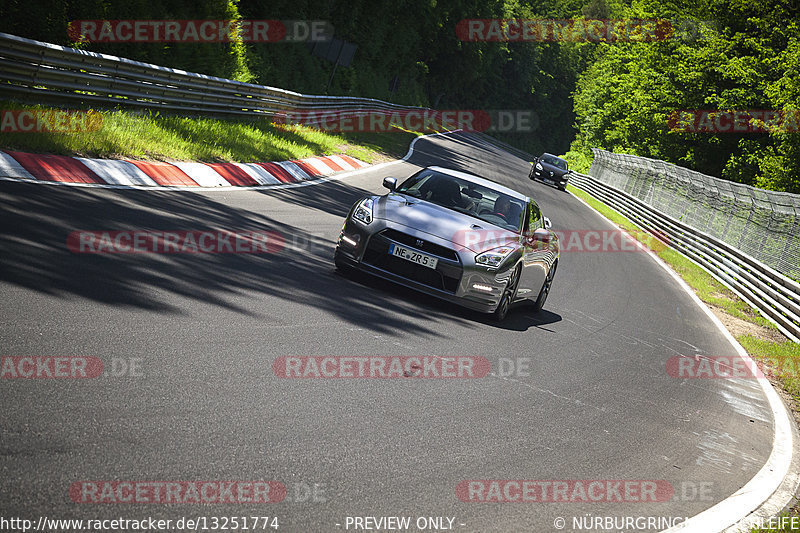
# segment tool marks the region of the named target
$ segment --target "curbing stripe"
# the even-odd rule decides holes
[[[250,186],[259,185],[259,182],[250,176],[250,174],[232,163],[207,163],[206,165],[210,167],[223,177],[226,181],[235,186]]]
[[[296,181],[303,181],[309,178],[308,174],[304,173],[306,172],[291,161],[289,161],[275,163],[291,174]]]
[[[303,161],[307,166],[313,168],[313,174],[320,175],[329,175],[335,171],[330,167],[322,160],[319,158],[308,158]]]
[[[286,162],[293,164],[299,168],[309,177],[315,177],[319,175],[324,175],[327,173],[324,171],[319,171],[310,161],[304,160],[294,160]]]
[[[325,157],[315,158],[324,164],[334,172],[344,171],[345,169],[338,164],[329,157]]]
[[[297,181],[295,177],[285,169],[277,163],[270,162],[268,163],[255,163],[265,169],[281,182],[284,183],[293,183]]]
[[[233,163],[247,173],[256,181],[261,185],[268,185],[281,183],[278,179],[262,167],[254,163]]]
[[[0,151],[0,180],[43,181],[54,183],[119,187],[200,187],[204,188],[277,186],[318,179],[337,173],[364,168],[372,166],[348,156],[322,156],[290,161],[257,163],[230,163],[168,162],[103,159],[34,154],[10,151]]]
[[[128,185],[159,186],[156,182],[136,166],[126,161],[118,160],[97,159],[87,158],[74,158],[80,161],[107,183],[117,185]]]
[[[353,170],[358,167],[354,167],[349,163],[337,155],[326,156],[329,160],[338,165],[344,170]]]
[[[173,162],[172,164],[178,167],[199,185],[205,187],[213,187],[230,186],[231,184],[212,168],[202,163],[192,162]]]
[[[34,180],[34,176],[27,171],[24,167],[11,156],[1,151],[0,152],[0,175],[12,178],[29,179]]]
[[[6,153],[17,161],[32,175],[38,180],[60,182],[106,184],[103,180],[84,164],[74,158],[66,156],[38,154],[29,154],[20,152],[8,151]]]
[[[196,187],[199,185],[179,168],[171,164],[163,162],[156,162],[134,161],[128,161],[128,162],[134,165],[148,176],[160,186],[177,186]]]
[[[345,155],[341,155],[340,158],[349,163],[353,166],[354,169],[357,169],[367,165],[366,164],[349,156]]]

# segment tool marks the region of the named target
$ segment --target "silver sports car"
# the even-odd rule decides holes
[[[481,312],[492,313],[497,320],[503,320],[512,304],[526,300],[532,303],[535,311],[541,310],[549,293],[559,260],[559,244],[547,218],[542,215],[536,202],[522,194],[488,180],[466,173],[439,167],[428,167],[411,176],[398,186],[396,178],[386,177],[382,184],[391,191],[385,195],[363,198],[353,205],[342,228],[335,251],[335,264],[339,270],[357,269]]]

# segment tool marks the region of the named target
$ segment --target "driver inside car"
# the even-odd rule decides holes
[[[517,226],[519,223],[521,212],[521,207],[515,203],[512,203],[508,197],[504,196],[499,196],[496,200],[494,205],[493,214],[500,216],[509,224],[512,225]]]

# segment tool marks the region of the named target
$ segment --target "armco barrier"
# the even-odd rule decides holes
[[[700,265],[749,304],[774,323],[783,333],[797,343],[800,336],[800,284],[741,251],[716,238],[662,213],[631,195],[587,175],[573,173],[570,178],[571,184],[589,193],[627,217],[643,228],[657,235],[662,235],[670,245]]]
[[[720,240],[794,280],[800,280],[800,195],[763,189],[708,175],[667,162],[629,154],[613,153],[593,148],[594,159],[589,174],[604,183],[631,195],[664,214],[677,219],[693,228]]]
[[[109,55],[79,50],[0,33],[0,98],[11,98],[38,103],[46,102],[61,105],[89,105],[97,107],[121,107],[155,110],[173,114],[251,117],[268,116],[294,111],[337,110],[344,116],[357,116],[366,112],[386,112],[423,109],[394,104],[370,98],[306,95],[272,87],[246,83],[168,68]]]

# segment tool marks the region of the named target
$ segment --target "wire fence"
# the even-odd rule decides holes
[[[625,192],[663,213],[722,241],[795,280],[800,280],[800,195],[765,190],[717,178],[661,161],[633,155],[612,153],[593,148],[594,158],[589,174],[598,180]]]

